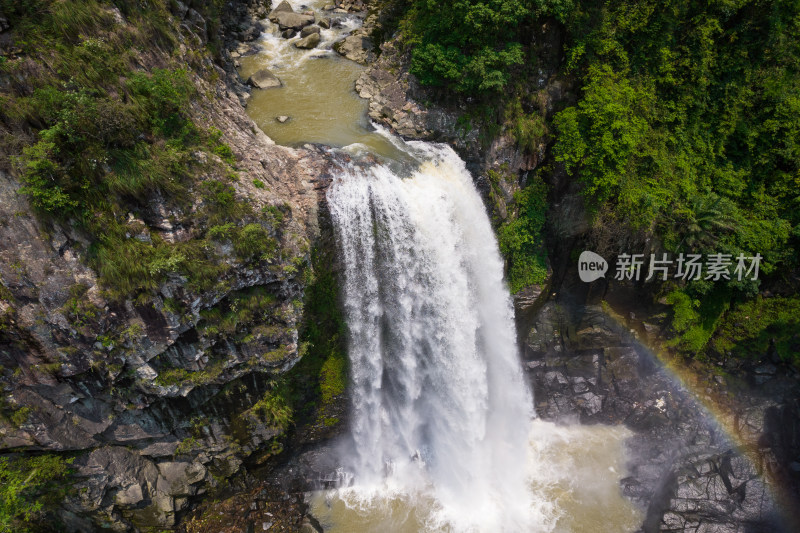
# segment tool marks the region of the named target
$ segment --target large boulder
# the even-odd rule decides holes
[[[281,13],[294,13],[292,6],[285,0],[284,0],[275,8],[268,14],[268,19],[273,22],[277,22],[277,15]]]
[[[265,89],[277,88],[282,86],[282,81],[268,69],[264,68],[257,71],[250,76],[247,81],[248,84],[256,88]]]
[[[320,33],[311,33],[311,34],[301,39],[295,43],[295,47],[302,49],[310,49],[314,48],[319,44],[320,40]]]
[[[313,15],[299,14],[291,12],[278,12],[275,17],[275,21],[279,26],[281,30],[291,29],[298,30],[298,31],[304,27],[312,24],[315,19]]]
[[[337,53],[361,64],[366,64],[376,57],[373,51],[374,44],[371,38],[357,34],[353,34],[340,41],[334,43],[333,48]]]

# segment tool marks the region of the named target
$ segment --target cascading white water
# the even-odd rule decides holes
[[[503,270],[498,248],[483,204],[462,161],[448,146],[409,142],[410,149],[423,164],[409,177],[401,178],[386,166],[347,166],[334,181],[327,196],[343,260],[345,311],[350,334],[349,348],[352,384],[352,447],[350,459],[357,496],[366,499],[391,492],[408,495],[427,494],[436,510],[426,519],[428,528],[448,527],[458,531],[530,531],[532,527],[531,484],[526,463],[532,404],[518,360],[511,302],[503,281]]]

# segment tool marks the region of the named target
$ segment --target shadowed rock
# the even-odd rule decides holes
[[[302,29],[300,33],[301,37],[305,38],[306,37],[310,35],[315,33],[318,34],[320,33],[320,28],[319,26],[315,26],[311,25],[313,26],[308,26]]]

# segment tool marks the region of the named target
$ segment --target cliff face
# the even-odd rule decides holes
[[[226,34],[247,38],[255,3],[239,2],[215,27],[200,14],[219,13],[215,2],[171,3],[163,18],[177,43],[170,51],[158,46],[133,48],[126,62],[144,75],[171,65],[192,65],[187,74],[192,94],[183,115],[201,131],[214,131],[215,145],[229,150],[189,149],[186,166],[190,174],[182,200],[176,203],[163,188],[152,188],[124,205],[128,211],[112,215],[126,230],[124,242],[175,252],[173,266],[148,266],[158,283],[129,294],[115,289],[89,259],[103,237],[78,219],[36,215],[23,188],[22,170],[13,162],[23,146],[7,144],[0,173],[0,333],[0,451],[14,461],[45,452],[71,460],[74,486],[68,493],[65,506],[45,521],[52,527],[62,520],[69,530],[93,530],[101,526],[119,530],[159,530],[173,525],[192,497],[223,486],[258,449],[263,456],[280,447],[276,439],[288,426],[285,406],[276,399],[275,382],[301,358],[298,335],[306,285],[311,276],[310,250],[318,234],[318,184],[328,171],[325,155],[315,148],[291,149],[274,145],[246,115],[239,99],[245,94],[239,81],[214,61],[206,44]],[[12,22],[0,32],[4,53],[12,65],[27,63],[34,74],[49,67],[46,59],[15,47],[22,30]],[[97,38],[106,41],[138,31],[138,14],[127,15],[112,5],[98,4],[109,15]],[[41,78],[2,71],[0,87],[6,96],[30,97]],[[42,126],[4,113],[3,134],[32,143]],[[202,288],[190,272],[198,263],[212,267]],[[221,201],[239,210],[225,220],[212,220]],[[109,92],[111,101],[127,101],[127,96]],[[142,256],[126,258],[132,267]],[[71,36],[85,42],[91,35]]]

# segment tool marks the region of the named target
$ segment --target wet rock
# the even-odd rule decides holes
[[[314,16],[310,15],[299,14],[291,12],[280,12],[275,15],[275,20],[281,30],[292,29],[299,31],[304,27],[313,24],[314,20]]]
[[[185,3],[179,0],[175,0],[175,1],[171,3],[171,11],[179,20],[183,20],[187,13],[189,8]]]
[[[300,526],[300,533],[323,533],[323,529],[318,521],[314,519],[312,521],[312,517],[305,517],[302,522]]]
[[[592,416],[600,412],[602,408],[602,398],[599,396],[591,392],[586,392],[575,397],[578,406],[585,412],[587,416]]]
[[[256,23],[249,26],[245,29],[239,32],[239,39],[245,42],[252,41],[258,38],[264,30],[264,27],[260,23]]]
[[[320,32],[320,27],[318,26],[313,25],[311,26],[307,26],[300,31],[300,35],[303,39],[304,38],[312,34],[319,34]]]
[[[319,27],[323,29],[329,29],[331,26],[331,22],[330,18],[326,17],[321,19],[318,22]]]
[[[297,34],[297,30],[289,28],[281,32],[281,37],[285,39],[289,39],[293,37]]]
[[[537,303],[542,293],[543,287],[540,285],[533,285],[528,287],[527,287],[513,295],[515,308],[524,311],[526,311],[534,307]]]
[[[276,121],[283,124],[284,123],[288,122],[291,118],[291,117],[283,115],[281,116],[276,117]]]
[[[282,81],[268,69],[260,69],[254,73],[248,78],[247,83],[252,86],[259,89],[268,89],[282,87]]]
[[[758,375],[767,375],[772,376],[778,371],[775,365],[768,363],[755,367],[754,373]]]
[[[301,49],[311,49],[316,47],[319,43],[321,39],[319,32],[315,33],[312,33],[296,42],[294,44],[295,47]]]

